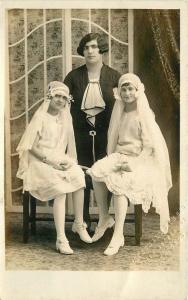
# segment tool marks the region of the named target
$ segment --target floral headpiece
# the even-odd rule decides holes
[[[56,94],[61,95],[66,97],[69,104],[73,101],[73,99],[72,95],[69,94],[69,90],[68,86],[63,83],[59,81],[53,81],[49,83],[47,90],[47,98],[50,98],[55,96]]]

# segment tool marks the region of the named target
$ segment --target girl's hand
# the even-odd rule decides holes
[[[132,172],[132,170],[129,164],[128,166],[128,163],[123,163],[121,167],[122,171],[131,172]]]
[[[127,162],[122,162],[124,163],[119,163],[115,166],[113,170],[116,172],[119,172],[117,171],[121,172],[122,171],[131,172],[132,170],[130,166]]]
[[[70,168],[74,163],[72,160],[68,159],[63,159],[65,160],[61,161],[60,165],[61,169],[62,170],[66,170]]]
[[[48,157],[45,162],[49,165],[58,170],[64,171],[70,168],[75,162],[71,159],[68,157],[64,157],[64,158],[60,160],[58,159],[54,159],[54,157]]]
[[[55,169],[60,170],[62,170],[62,168],[60,164],[58,163],[53,162],[49,160],[46,160],[46,162],[44,162],[51,166]]]
[[[114,165],[113,171],[116,172],[121,171],[121,168],[122,164],[118,163],[117,163],[115,167]]]

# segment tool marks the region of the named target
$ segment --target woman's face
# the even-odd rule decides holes
[[[125,84],[121,86],[120,95],[123,101],[123,102],[127,103],[131,103],[135,101],[136,101],[136,94],[137,90],[133,84],[129,83],[127,84]]]
[[[86,63],[93,64],[97,64],[97,63],[102,61],[102,54],[99,53],[99,50],[97,40],[92,40],[88,42],[85,45],[83,53],[85,58]]]
[[[50,102],[50,108],[54,110],[59,111],[64,108],[67,100],[67,97],[59,94],[57,94],[53,97],[52,98]]]

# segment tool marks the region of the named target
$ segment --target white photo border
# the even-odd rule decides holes
[[[60,300],[125,300],[138,300],[157,299],[182,300],[186,299],[188,276],[187,272],[188,266],[188,207],[187,203],[188,171],[188,98],[188,91],[187,87],[188,79],[188,62],[187,58],[188,40],[188,0],[170,1],[154,1],[150,0],[146,1],[128,1],[124,0],[104,1],[44,1],[26,1],[10,1],[0,1],[0,38],[1,44],[0,51],[2,59],[0,78],[1,107],[0,114],[0,131],[1,129],[0,142],[1,147],[0,156],[1,167],[0,172],[0,270],[0,299],[29,300]],[[4,208],[4,144],[4,104],[6,84],[5,51],[5,42],[6,38],[5,33],[6,26],[5,13],[6,9],[21,8],[57,8],[61,9],[72,8],[121,8],[129,9],[180,9],[181,29],[181,109],[180,118],[181,122],[180,127],[180,146],[181,150],[180,157],[180,179],[181,239],[180,252],[181,262],[179,271],[164,271],[160,272],[156,271],[72,271],[6,271],[5,267]]]

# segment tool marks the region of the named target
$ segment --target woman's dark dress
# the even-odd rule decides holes
[[[113,88],[117,87],[120,74],[115,70],[106,65],[103,64],[101,71],[100,78],[100,84],[103,96],[104,101],[106,105],[105,110],[96,116],[95,127],[92,127],[86,120],[86,115],[81,109],[81,105],[84,92],[88,83],[88,74],[86,64],[71,71],[65,78],[64,83],[70,88],[70,93],[73,97],[74,101],[71,105],[71,112],[73,120],[73,124],[75,135],[76,144],[78,159],[78,164],[89,167],[94,163],[93,159],[92,144],[92,136],[88,133],[93,130],[97,131],[96,132],[95,141],[95,154],[96,160],[103,158],[106,154],[107,138],[107,133],[112,110],[115,100],[113,93]]]

